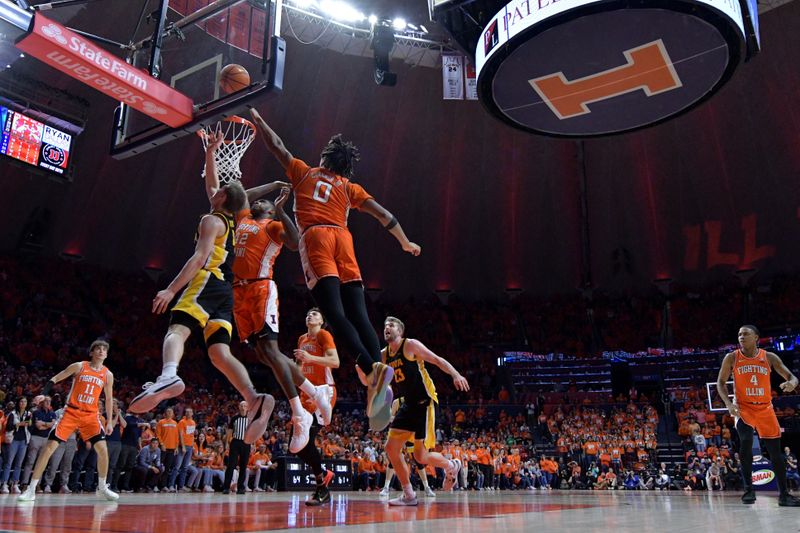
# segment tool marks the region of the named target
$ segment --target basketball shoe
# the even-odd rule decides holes
[[[143,392],[134,398],[128,408],[129,412],[136,414],[148,412],[154,409],[161,401],[175,397],[179,395],[184,391],[185,387],[184,383],[178,375],[170,377],[159,376],[155,382],[147,382],[142,386]]]

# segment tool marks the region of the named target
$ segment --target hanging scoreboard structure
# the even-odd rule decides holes
[[[732,76],[738,67],[759,51],[758,18],[755,0],[535,0],[451,2],[431,2],[431,13],[475,60],[479,98],[489,113],[517,129],[557,137],[590,137],[624,133],[657,124],[688,111],[714,95]]]

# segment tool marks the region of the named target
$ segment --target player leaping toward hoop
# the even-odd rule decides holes
[[[145,383],[143,391],[129,405],[129,412],[142,413],[150,411],[162,401],[180,395],[186,386],[177,375],[177,369],[184,352],[185,343],[195,326],[202,330],[210,359],[244,398],[248,405],[247,417],[249,422],[246,438],[253,441],[265,431],[274,406],[274,398],[270,395],[257,393],[246,369],[232,354],[230,349],[233,307],[232,266],[234,255],[234,215],[245,207],[246,193],[239,180],[220,187],[215,172],[205,172],[205,185],[212,212],[202,217],[198,227],[195,252],[167,288],[157,293],[152,305],[153,313],[160,314],[165,312],[178,291],[185,288],[170,313],[170,325],[164,339],[162,372],[155,382]],[[222,133],[209,134],[209,144],[206,149],[206,169],[215,168],[214,152],[222,141]]]
[[[757,327],[750,325],[744,325],[739,329],[738,338],[740,348],[727,354],[723,361],[718,375],[717,390],[729,412],[735,419],[735,426],[740,439],[740,454],[745,490],[741,501],[746,504],[755,504],[756,497],[753,487],[752,473],[754,432],[756,431],[769,453],[777,480],[780,493],[778,502],[780,506],[800,506],[800,500],[789,494],[787,483],[785,461],[780,449],[781,429],[772,404],[770,374],[773,369],[787,381],[780,384],[781,390],[788,393],[794,390],[798,384],[798,380],[776,354],[758,348],[759,333]],[[735,403],[729,398],[726,384],[733,375],[735,395]]]
[[[306,283],[339,344],[348,352],[354,354],[358,366],[367,377],[368,389],[366,410],[372,429],[379,430],[385,428],[390,419],[392,369],[380,362],[380,343],[367,315],[362,278],[355,256],[352,236],[347,227],[347,217],[351,207],[369,214],[378,220],[398,241],[404,250],[415,256],[420,254],[422,248],[409,240],[395,217],[383,207],[359,185],[351,182],[354,163],[359,160],[359,152],[353,144],[335,135],[322,150],[319,167],[312,167],[291,155],[280,138],[267,124],[255,109],[251,109],[251,114],[267,147],[286,171],[295,194],[295,215],[301,233],[299,246]]]
[[[323,425],[329,424],[331,415],[330,388],[324,384],[316,386],[306,379],[298,366],[281,353],[278,345],[279,321],[278,288],[273,279],[274,264],[285,243],[290,250],[298,250],[298,230],[283,209],[290,193],[288,183],[277,181],[248,189],[243,209],[236,213],[233,273],[234,317],[240,338],[252,345],[261,361],[271,368],[290,404],[292,411],[293,432],[289,447],[292,453],[297,453],[307,446],[312,419],[303,407],[298,392],[299,387],[319,405]],[[208,160],[206,166],[206,178],[212,189],[219,188],[219,177],[215,162]],[[208,151],[213,153],[223,141],[216,137],[208,142]],[[274,203],[261,197],[280,188],[281,193]],[[250,431],[245,433],[245,443],[252,443],[262,435]]]

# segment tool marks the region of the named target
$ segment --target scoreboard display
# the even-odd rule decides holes
[[[299,459],[292,457],[281,457],[276,459],[278,464],[278,489],[291,491],[312,489],[316,486],[314,476],[309,466]],[[351,490],[353,485],[352,466],[349,460],[328,459],[322,461],[323,467],[327,470],[334,472],[334,477],[328,487],[332,490]]]
[[[73,135],[29,117],[24,114],[0,105],[0,153],[4,155],[56,174],[63,175],[67,173]]]

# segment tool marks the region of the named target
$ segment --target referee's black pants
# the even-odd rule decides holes
[[[231,439],[228,461],[225,473],[225,478],[223,486],[223,490],[229,489],[232,480],[234,468],[239,465],[239,475],[237,483],[237,492],[245,492],[245,482],[247,465],[249,460],[250,452],[250,445],[239,439]]]

